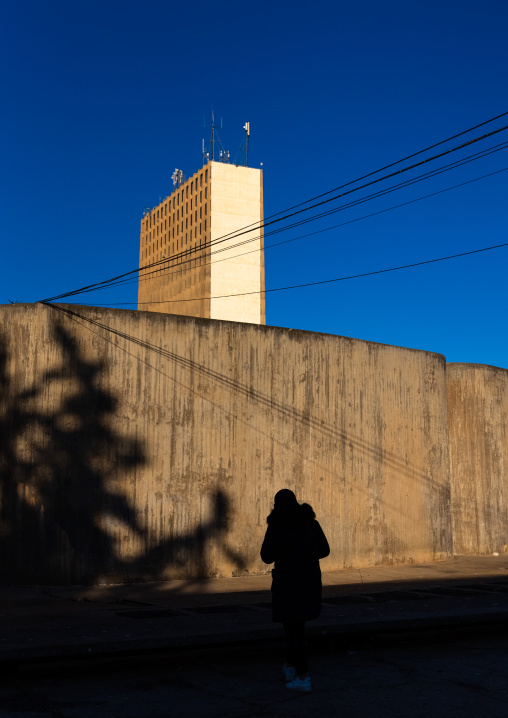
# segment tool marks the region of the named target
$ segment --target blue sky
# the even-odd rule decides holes
[[[304,3],[170,2],[5,0],[0,40],[2,79],[0,214],[3,237],[0,273],[0,303],[34,301],[136,268],[141,213],[171,192],[171,174],[177,166],[189,175],[200,168],[204,116],[209,123],[211,106],[222,121],[221,142],[235,154],[242,140],[244,121],[251,121],[250,165],[263,163],[265,210],[267,216],[369,172],[508,110],[508,5],[505,1],[365,0]],[[437,264],[316,287],[267,294],[267,323],[440,352],[449,360],[508,366],[506,278],[507,247]],[[266,286],[272,288],[373,271],[507,242],[508,171],[437,196],[266,251]],[[351,219],[508,167],[508,149],[416,185],[274,238],[268,244]],[[82,302],[116,304],[137,301],[136,285],[83,296]],[[508,140],[506,131],[467,152]],[[508,123],[506,117],[472,136]]]

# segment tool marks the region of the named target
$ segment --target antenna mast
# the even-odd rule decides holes
[[[211,147],[212,161],[214,161],[214,155],[215,135],[215,131],[214,114],[212,109],[212,124],[211,143]]]
[[[250,131],[250,122],[246,122],[243,128],[246,132],[246,165],[244,166],[248,167],[248,147]]]
[[[205,139],[202,140],[202,147],[203,165],[210,161],[215,161],[215,146],[218,142],[219,148],[219,161],[223,163],[231,163],[230,154],[229,150],[225,150],[223,146],[217,130],[214,113],[212,108],[212,115],[211,134],[210,143],[211,147],[205,149]],[[220,127],[222,130],[222,119],[221,117]]]

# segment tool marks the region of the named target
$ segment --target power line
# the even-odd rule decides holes
[[[291,229],[344,210],[383,196],[399,189],[403,189],[419,182],[433,177],[485,157],[489,155],[502,150],[508,148],[508,141],[498,145],[462,159],[435,169],[387,188],[383,189],[361,198],[305,219],[299,221],[291,225],[273,230],[265,234],[264,237]]]
[[[424,164],[435,160],[508,129],[508,124],[482,136],[475,138],[453,148],[449,149],[434,156],[384,176],[325,200],[306,208],[296,211],[272,221],[259,224],[258,229],[260,230],[267,226],[280,222],[284,220],[328,203],[354,192],[413,169]],[[99,282],[48,298],[39,301],[46,303],[85,292],[91,291],[105,284],[110,284],[140,271],[160,264],[162,260],[144,267],[140,267],[112,278]],[[208,247],[230,240],[249,232],[256,231],[256,228],[249,230],[243,228],[235,233],[231,233],[224,235],[209,243]],[[323,214],[316,217],[326,216]],[[291,225],[287,229],[296,225]],[[338,210],[329,210],[332,212]]]
[[[335,188],[327,191],[307,200],[273,214],[264,219],[270,219],[284,213],[332,193],[365,179],[424,153],[466,134],[508,115],[508,111],[487,120],[468,129],[460,132],[444,140],[438,142],[434,144],[389,164],[365,175],[359,177]],[[246,228],[252,226],[247,224]]]
[[[264,221],[260,223],[252,229],[253,225],[248,225],[245,227],[222,236],[213,241],[215,245],[229,240],[253,231],[260,230],[289,218],[336,200],[347,195],[403,173],[411,170],[422,165],[464,148],[479,141],[483,140],[507,129],[508,129],[508,124],[482,136],[475,138],[455,147],[401,169],[357,187],[327,199],[305,208],[268,222]],[[376,174],[377,172],[371,173]]]
[[[276,229],[266,234],[265,237],[291,229],[356,206],[371,200],[376,199],[399,189],[404,188],[464,165],[498,151],[508,148],[508,142],[504,142],[439,168],[430,171],[411,179],[376,192],[315,216],[299,221],[290,226]],[[133,280],[134,282],[148,281],[152,274],[160,273],[169,276],[183,271],[179,268],[175,272],[169,271],[195,261],[202,260],[202,256],[188,258],[192,250],[186,250],[172,258],[165,258],[143,268],[153,271],[143,271],[138,279]],[[133,281],[126,279],[121,279],[106,284],[81,291],[75,294],[86,293],[125,285]],[[260,235],[214,251],[214,255],[220,252],[227,251],[260,239]],[[341,223],[331,227],[335,228],[348,223]],[[207,244],[202,248],[206,250],[210,248],[210,244]],[[205,262],[203,266],[208,266],[215,262]],[[319,233],[319,232],[303,235],[304,237]],[[469,182],[464,182],[454,187],[458,187]],[[492,176],[495,172],[482,177]],[[240,254],[233,257],[244,256]]]
[[[295,237],[265,246],[265,250],[291,243],[295,241],[322,233],[391,211],[444,193],[481,180],[503,172],[508,171],[508,166],[501,169],[420,197],[359,217]],[[225,261],[229,259],[236,258],[259,251],[256,249],[229,257],[205,263],[205,266]],[[169,275],[181,273],[181,268],[174,271],[170,271],[181,265],[179,264],[162,269],[154,270]],[[107,289],[118,286],[124,286],[134,283],[138,283],[137,279],[135,280],[124,280],[112,285],[97,289]],[[232,248],[241,246],[255,240],[246,240],[243,242],[239,243]],[[188,259],[180,264],[184,264],[197,260],[194,259]],[[150,277],[143,279],[144,275],[138,280],[141,281],[149,281]],[[112,304],[105,305],[90,305],[93,306],[116,306]]]
[[[181,299],[152,302],[145,302],[141,304],[164,304],[194,301],[209,299],[227,298],[282,291],[304,288],[376,275],[421,266],[488,251],[508,246],[508,242],[501,244],[447,256],[389,268],[331,279],[295,285],[227,295],[219,295],[211,297],[203,297],[191,299]],[[122,306],[136,304],[140,303],[118,303],[113,306]],[[86,306],[111,306],[104,303],[104,305],[83,305]],[[48,303],[42,301],[39,303]]]

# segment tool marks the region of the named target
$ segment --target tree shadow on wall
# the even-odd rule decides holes
[[[239,569],[245,568],[241,556],[228,548],[221,538],[229,525],[229,509],[227,495],[216,492],[211,519],[187,534],[154,544],[125,493],[110,489],[115,477],[132,475],[146,463],[145,449],[139,439],[121,435],[112,429],[112,419],[118,407],[118,399],[103,387],[102,378],[107,371],[106,360],[86,358],[69,332],[60,323],[54,322],[52,338],[61,355],[59,367],[44,371],[27,387],[19,388],[9,376],[7,343],[0,340],[0,581],[6,582],[54,584],[93,583],[100,576],[124,580],[142,568],[143,577],[152,580],[162,575],[169,565],[179,566],[185,560],[187,577],[206,576],[208,547],[211,541],[224,544],[224,550]],[[108,524],[125,526],[144,548],[134,562],[119,556],[113,535],[108,529]]]
[[[231,510],[229,498],[223,490],[216,490],[211,497],[210,519],[200,522],[194,530],[163,540],[150,549],[146,550],[143,555],[133,561],[129,573],[134,568],[141,576],[148,572],[148,576],[158,575],[164,566],[170,566],[182,575],[187,574],[187,581],[185,585],[191,585],[194,581],[211,577],[210,566],[210,553],[212,549],[217,552],[230,563],[236,567],[232,575],[237,575],[245,572],[247,568],[246,562],[240,552],[231,547],[225,538],[229,529],[231,518]],[[188,574],[188,567],[192,567],[191,577]]]
[[[20,391],[8,385],[5,348],[2,353],[0,371],[5,403],[0,421],[3,434],[1,449],[2,518],[3,574],[19,580],[62,582],[89,581],[111,569],[114,561],[114,548],[111,537],[101,527],[101,512],[124,522],[135,531],[140,532],[135,513],[125,497],[108,491],[107,484],[114,470],[130,471],[144,462],[142,447],[137,440],[119,436],[111,430],[109,419],[116,409],[117,400],[100,386],[100,377],[104,369],[104,361],[90,361],[82,355],[73,339],[61,326],[55,325],[53,338],[62,353],[61,366],[44,372],[39,381]]]
[[[310,461],[324,472],[330,472],[330,468],[317,457],[309,457],[300,444],[300,437],[304,440],[313,432],[333,444],[343,466],[352,455],[370,464],[376,472],[383,471],[402,482],[416,484],[418,493],[426,492],[429,504],[429,526],[433,539],[433,550],[437,555],[452,550],[449,516],[450,491],[448,485],[434,478],[434,468],[441,469],[443,451],[439,446],[429,447],[426,465],[401,450],[387,448],[383,439],[383,418],[381,413],[374,421],[372,435],[366,438],[361,427],[355,432],[347,425],[343,411],[341,423],[334,421],[313,409],[313,402],[308,400],[309,392],[303,405],[297,405],[275,396],[263,389],[262,381],[258,386],[245,380],[241,372],[220,371],[162,346],[155,345],[138,336],[131,335],[93,317],[70,308],[50,305],[55,310],[89,328],[92,333],[106,341],[115,341],[115,345],[135,358],[128,345],[139,347],[159,358],[166,360],[173,370],[165,371],[155,364],[142,360],[152,370],[203,400],[225,415],[233,416],[230,407],[213,398],[213,392],[208,387],[219,387],[234,396],[276,418],[276,422],[284,422],[293,426],[293,440],[287,444],[265,429],[264,437],[294,455],[300,461]],[[371,533],[381,542],[377,555],[383,561],[393,554],[394,538],[389,540],[384,515],[387,510],[402,513],[400,502],[393,501],[383,490],[383,482],[373,482],[372,487],[356,484],[354,478],[343,474],[340,478],[341,490],[351,489],[362,494],[371,502],[374,521],[371,526]],[[264,434],[260,426],[243,417],[236,404],[234,417],[259,433]],[[404,555],[408,550],[400,539],[398,545]],[[411,521],[411,513],[406,510],[405,520]],[[174,371],[175,366],[182,370],[181,376]]]

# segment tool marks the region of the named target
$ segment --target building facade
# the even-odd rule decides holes
[[[264,267],[263,230],[260,226],[263,220],[262,170],[211,161],[183,183],[158,205],[144,216],[141,220],[138,302],[138,309],[166,313],[260,324],[265,324]]]

